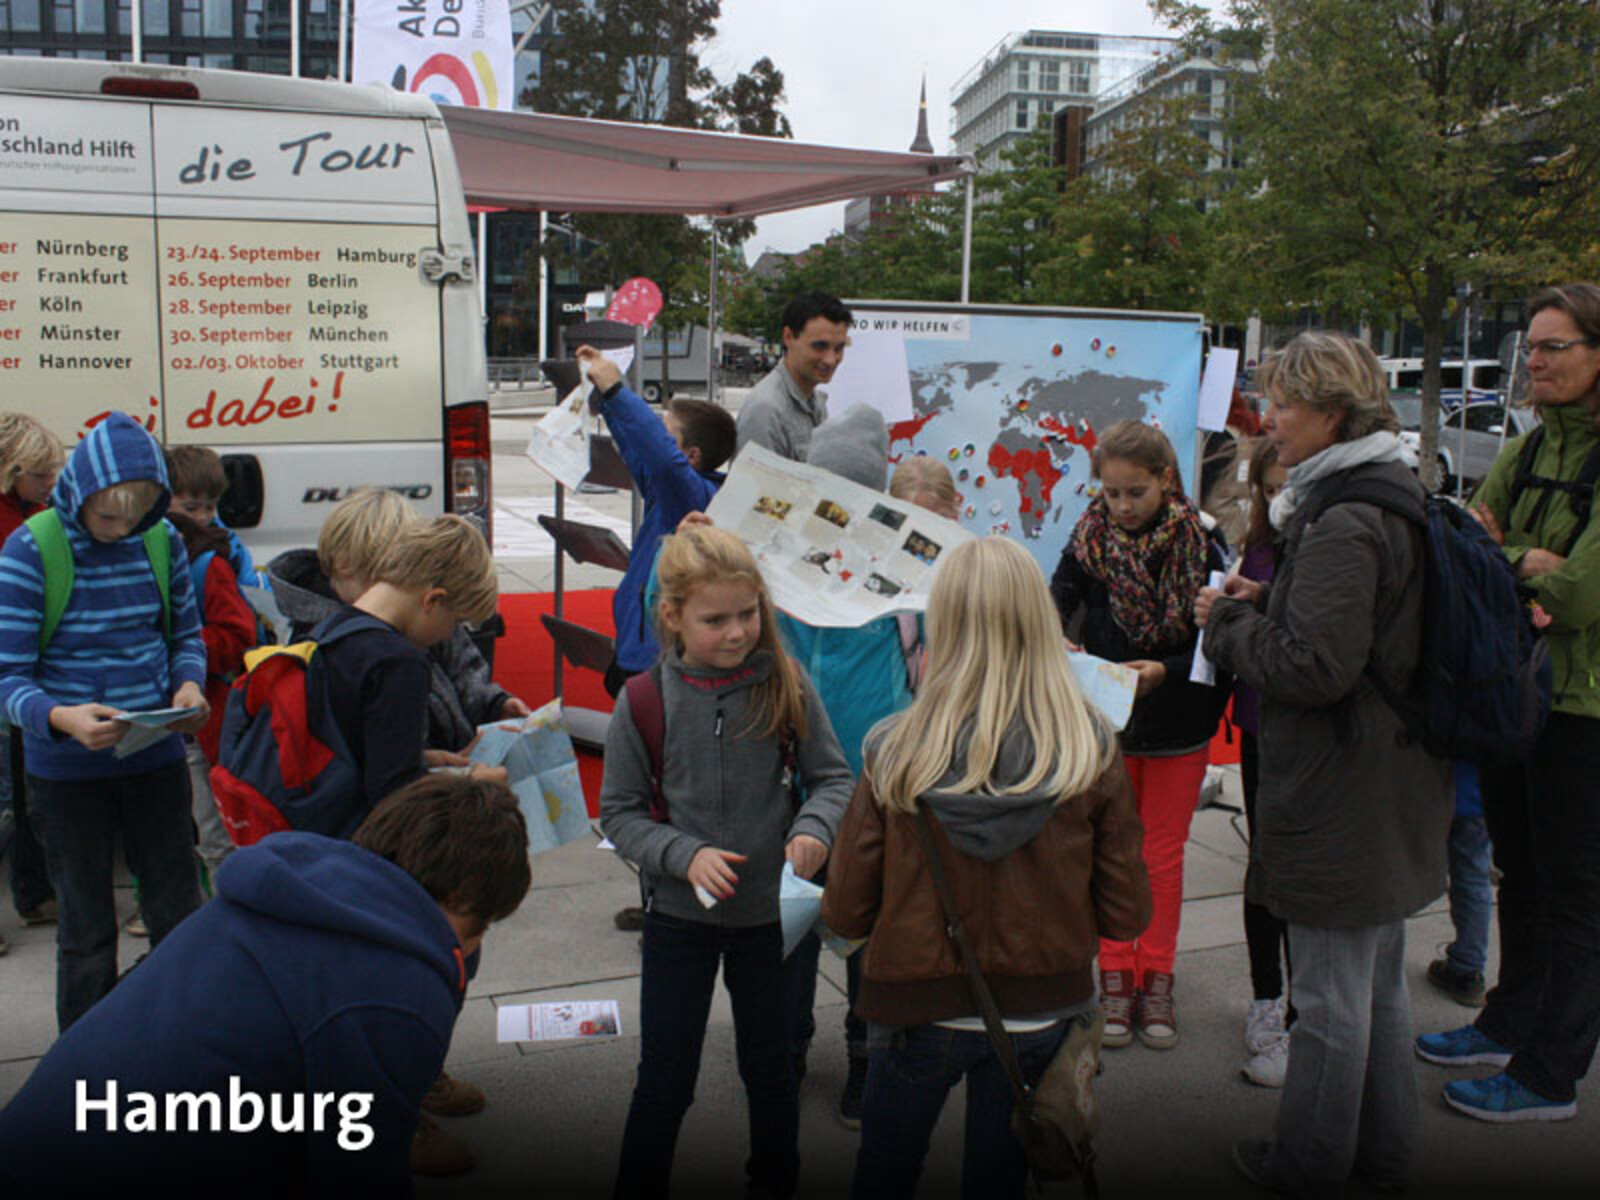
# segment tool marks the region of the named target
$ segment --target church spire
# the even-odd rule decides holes
[[[934,149],[928,131],[926,89],[926,76],[924,71],[919,102],[917,131],[910,148],[911,152],[933,153]]]

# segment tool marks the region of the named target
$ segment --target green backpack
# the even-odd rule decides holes
[[[44,600],[39,642],[41,655],[53,638],[70,599],[74,584],[74,560],[61,515],[54,507],[48,507],[27,519],[26,524],[38,547],[44,579]],[[161,596],[163,633],[168,641],[171,637],[170,569],[171,551],[170,542],[164,522],[158,522],[143,533],[142,540]]]

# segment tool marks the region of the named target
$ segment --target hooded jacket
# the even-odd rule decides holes
[[[616,636],[616,664],[629,675],[646,670],[657,661],[661,654],[644,596],[661,539],[673,532],[686,514],[706,508],[726,477],[721,471],[697,472],[667,430],[662,419],[632,391],[619,384],[598,398],[598,407],[635,482],[645,507],[625,572],[614,593],[613,612]]]
[[[49,727],[52,708],[98,702],[131,711],[165,708],[183,683],[205,684],[206,654],[184,541],[164,517],[171,499],[161,447],[138,423],[116,412],[88,432],[70,456],[51,494],[51,504],[60,513],[74,561],[74,586],[60,624],[48,647],[39,646],[45,591],[39,548],[26,525],[13,532],[0,553],[0,709],[11,723],[24,729],[28,771],[48,780],[76,780],[136,775],[183,759],[182,739],[176,733],[125,759],[116,759],[113,750],[91,751]],[[154,481],[161,489],[156,501],[129,535],[111,544],[94,540],[78,517],[85,500],[109,486],[135,480]],[[141,534],[164,523],[170,543],[169,592],[171,639],[163,634],[161,596]]]
[[[1398,692],[1405,693],[1421,659],[1424,611],[1424,544],[1422,528],[1400,515],[1356,501],[1334,504],[1312,521],[1322,489],[1337,489],[1352,477],[1377,476],[1410,488],[1421,508],[1423,493],[1407,467],[1393,462],[1345,469],[1313,483],[1283,530],[1285,550],[1261,611],[1238,599],[1218,599],[1205,632],[1206,654],[1257,691],[1259,698],[1260,775],[1246,895],[1285,921],[1323,928],[1357,928],[1389,923],[1410,916],[1444,892],[1447,835],[1453,807],[1450,765],[1403,736],[1403,723],[1364,676],[1370,664]]]
[[[669,811],[668,823],[653,822],[648,811],[655,788],[649,753],[631,715],[626,692],[620,694],[607,734],[600,802],[602,828],[621,856],[641,867],[649,910],[684,920],[734,927],[753,927],[779,920],[779,888],[786,843],[798,834],[810,835],[830,847],[849,794],[851,775],[817,694],[801,671],[809,736],[795,741],[796,769],[806,800],[796,814],[785,780],[785,757],[778,737],[746,736],[752,689],[768,677],[774,665],[769,651],[757,649],[733,672],[686,665],[676,651],[670,651],[660,667],[664,723],[662,789]],[[739,880],[734,896],[707,910],[697,900],[686,875],[694,855],[708,846],[749,856],[735,867]]]
[[[410,1194],[407,1157],[422,1097],[441,1068],[467,981],[458,939],[437,902],[403,869],[353,844],[306,833],[284,833],[234,853],[217,874],[217,897],[186,920],[105,998],[62,1035],[0,1118],[0,1180],[11,1179],[6,1195],[124,1193],[131,1181],[159,1182],[166,1191],[222,1187],[226,1195],[401,1196]],[[340,1103],[327,1107],[325,1131],[299,1135],[270,1133],[270,1116],[254,1134],[230,1133],[230,1083],[289,1113],[299,1096],[308,1123],[316,1112],[311,1093],[370,1094],[370,1111],[357,1114],[358,1101],[347,1099],[347,1116],[371,1128],[371,1142],[360,1149],[340,1148]],[[218,1093],[222,1132],[165,1132],[168,1095]],[[107,1132],[104,1113],[90,1109],[85,1133],[74,1132],[75,1092],[81,1080],[90,1099],[104,1099],[113,1080],[118,1094],[118,1133]],[[162,1132],[126,1133],[132,1092],[154,1093]],[[344,1140],[360,1140],[350,1126]]]
[[[805,668],[826,707],[852,773],[860,774],[864,737],[880,719],[904,708],[911,700],[907,656],[898,616],[883,617],[856,628],[814,627],[780,611],[777,620],[785,647]],[[858,405],[820,425],[811,441],[809,463],[878,492],[884,489],[887,471],[888,435],[882,414],[866,405]]]
[[[500,719],[502,707],[511,694],[491,681],[490,669],[465,626],[458,624],[449,638],[424,650],[431,673],[427,720],[427,747],[458,752],[473,740],[478,726]],[[314,626],[343,607],[332,591],[314,550],[298,549],[280,553],[268,566],[268,579],[280,611],[291,621],[291,640],[303,640]]]
[[[948,791],[966,768],[960,751],[937,786],[917,801],[932,817],[935,840],[982,971],[1003,1016],[1020,1018],[1055,1013],[1095,997],[1092,967],[1101,939],[1132,940],[1144,930],[1151,916],[1149,881],[1142,857],[1142,829],[1120,753],[1089,791],[1059,801],[1042,791],[1008,796]],[[838,835],[823,901],[823,922],[846,938],[866,937],[857,1016],[897,1027],[975,1016],[978,1010],[959,951],[947,933],[945,916],[916,823],[920,818],[884,808],[865,774],[858,785]],[[1020,779],[1030,767],[1035,753],[1026,731],[1015,727],[1003,742],[995,773],[997,780]],[[897,717],[878,725],[868,738],[867,762],[876,743]]]

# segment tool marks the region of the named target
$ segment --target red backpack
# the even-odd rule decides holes
[[[217,764],[209,775],[217,806],[231,838],[236,846],[252,845],[272,833],[292,829],[345,837],[352,797],[361,795],[361,772],[338,727],[330,706],[325,649],[354,632],[390,628],[375,618],[338,613],[319,623],[304,641],[288,646],[264,646],[245,654],[246,673],[235,682],[227,699]]]

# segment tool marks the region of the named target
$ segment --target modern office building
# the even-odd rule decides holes
[[[1224,123],[1231,105],[1231,93],[1241,75],[1256,73],[1258,66],[1252,59],[1225,58],[1217,45],[1207,45],[1194,52],[1180,47],[1102,92],[1082,127],[1082,172],[1092,176],[1106,173],[1105,151],[1119,133],[1146,119],[1163,102],[1181,98],[1191,101],[1186,107],[1191,131],[1211,147],[1205,170],[1219,171],[1240,166],[1238,148],[1231,143]]]
[[[983,56],[952,88],[951,151],[975,155],[981,168],[996,167],[1000,150],[1036,128],[1049,128],[1055,110],[1068,105],[1092,105],[1097,96],[1167,56],[1178,43],[1171,38],[1032,30],[1008,35]]]

